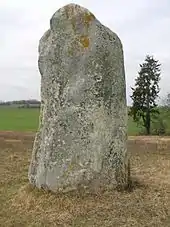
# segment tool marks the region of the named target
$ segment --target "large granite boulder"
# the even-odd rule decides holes
[[[126,143],[127,139],[127,118],[124,63],[123,53],[121,41],[115,33],[100,23],[90,11],[76,4],[69,4],[58,10],[52,17],[50,21],[50,28],[42,37],[39,44],[39,68],[41,76],[41,97],[42,103],[40,116],[39,129],[36,135],[29,172],[29,182],[39,188],[45,188],[54,191],[67,191],[75,189],[81,186],[98,189],[101,187],[106,188],[113,188],[117,186],[125,187],[128,183],[128,160]]]

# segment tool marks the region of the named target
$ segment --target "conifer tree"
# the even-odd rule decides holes
[[[133,103],[131,109],[130,107],[129,115],[133,116],[134,121],[138,122],[142,120],[143,125],[146,129],[146,133],[149,135],[151,130],[151,119],[154,114],[154,118],[159,112],[157,108],[156,109],[157,105],[156,100],[160,91],[159,84],[161,72],[160,68],[161,64],[159,64],[158,60],[155,60],[153,56],[151,56],[147,55],[143,64],[140,64],[140,71],[138,72],[138,76],[135,80],[135,84],[134,88],[131,88],[133,92],[131,96]]]

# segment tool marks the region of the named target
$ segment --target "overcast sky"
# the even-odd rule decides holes
[[[81,5],[89,9],[97,18],[101,22],[115,32],[116,32],[122,41],[124,50],[127,90],[127,96],[128,104],[130,100],[129,96],[131,92],[130,86],[133,86],[135,78],[139,69],[139,64],[143,62],[146,54],[154,55],[156,59],[158,59],[162,65],[161,92],[161,96],[164,96],[170,89],[170,13],[170,0],[120,0],[107,0],[103,1],[91,0],[79,0],[75,1],[59,0],[31,0],[27,1],[19,0],[0,0],[0,100],[27,99],[35,98],[40,100],[40,76],[37,65],[38,53],[37,49],[39,40],[43,34],[49,27],[49,21],[54,12],[66,4],[73,2]]]

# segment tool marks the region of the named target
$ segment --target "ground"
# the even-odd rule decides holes
[[[116,191],[104,192],[102,194],[94,195],[88,194],[84,192],[72,193],[64,195],[56,195],[49,192],[41,191],[34,188],[29,185],[27,176],[30,160],[33,141],[35,133],[23,133],[0,131],[0,152],[1,156],[0,163],[0,202],[1,206],[0,213],[0,226],[5,227],[18,227],[57,226],[66,227],[70,226],[79,227],[101,226],[106,227],[128,227],[132,226],[139,227],[159,226],[170,227],[170,137],[129,137],[128,144],[128,148],[131,153],[131,172],[134,185],[133,191],[120,192]]]

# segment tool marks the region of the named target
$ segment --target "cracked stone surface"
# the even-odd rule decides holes
[[[127,119],[125,79],[123,49],[119,37],[113,32],[105,26],[100,23],[90,11],[76,4],[69,4],[58,10],[52,17],[50,21],[50,29],[44,34],[39,43],[39,58],[38,63],[41,76],[41,107],[39,124],[39,128],[35,138],[32,154],[32,159],[30,165],[28,174],[30,183],[40,188],[44,188],[55,192],[60,191],[67,191],[76,189],[80,186],[91,188],[113,188],[119,185],[126,186],[128,182],[128,172],[127,137]]]

